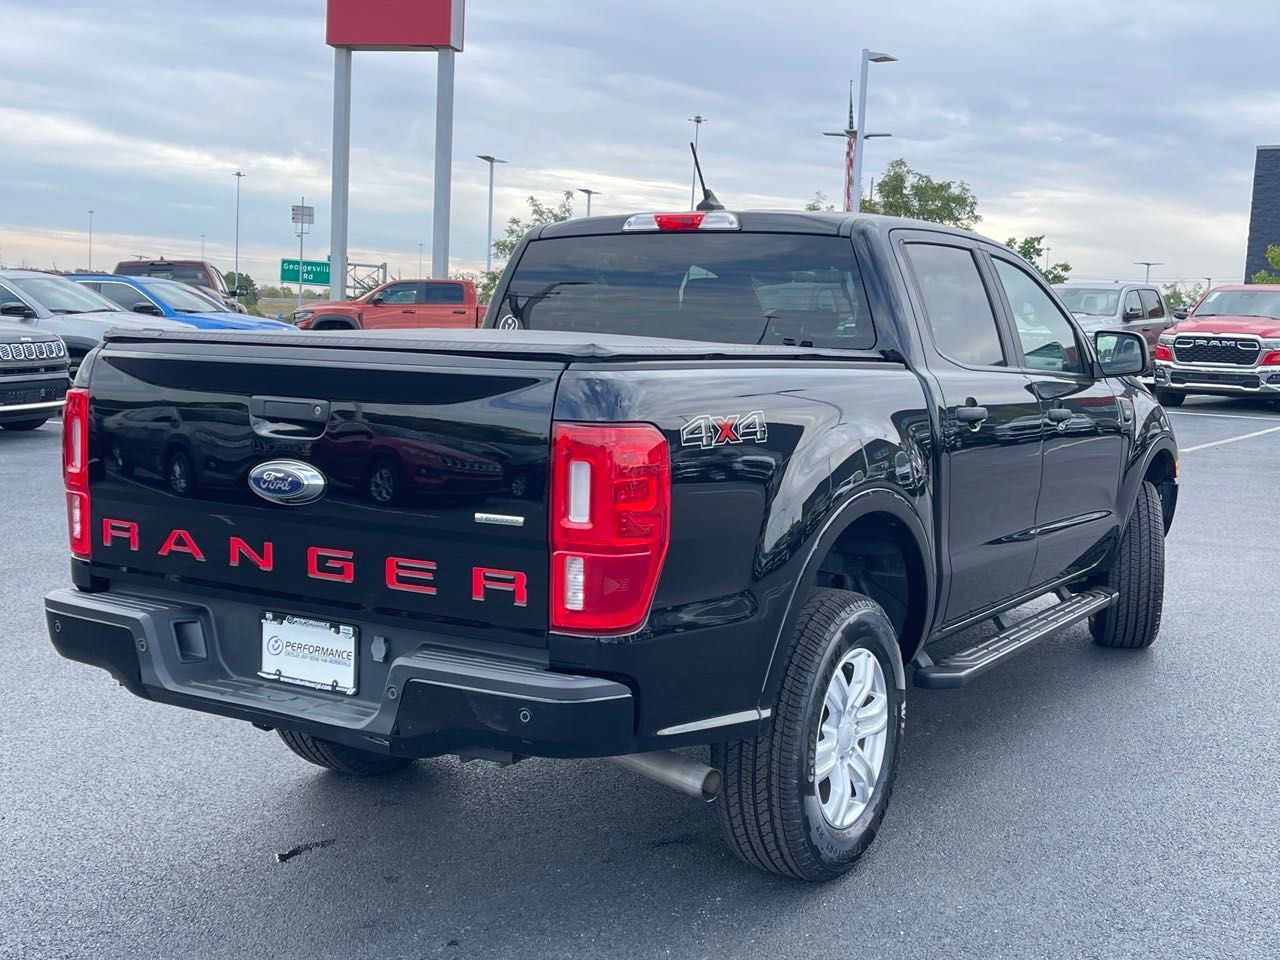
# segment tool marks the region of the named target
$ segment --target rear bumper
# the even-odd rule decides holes
[[[1155,365],[1154,385],[1159,388],[1169,389],[1187,393],[1248,396],[1280,396],[1280,366],[1273,365],[1248,367],[1243,366],[1171,363],[1159,360]]]
[[[435,649],[421,642],[380,663],[362,663],[361,693],[354,697],[286,685],[228,669],[231,643],[243,647],[246,639],[235,628],[246,623],[242,611],[223,615],[203,606],[179,604],[140,595],[61,589],[44,598],[50,638],[61,656],[105,669],[136,696],[273,727],[293,729],[379,753],[420,757],[454,753],[571,757],[607,756],[635,752],[635,701],[630,687],[608,679],[557,673],[526,663]],[[252,635],[246,642],[256,650],[261,638]],[[362,640],[361,658],[369,659],[371,652]]]

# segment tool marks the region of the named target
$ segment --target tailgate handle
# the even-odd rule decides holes
[[[324,434],[330,415],[330,402],[325,400],[260,396],[250,397],[249,407],[251,426],[258,435],[266,437],[307,440],[318,439]]]

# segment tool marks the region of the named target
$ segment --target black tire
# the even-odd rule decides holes
[[[1186,392],[1174,391],[1162,388],[1155,388],[1154,393],[1155,398],[1163,407],[1178,407],[1182,405],[1186,398]]]
[[[4,429],[12,431],[31,431],[37,429],[45,424],[48,418],[32,420],[16,421],[0,424]]]
[[[1102,646],[1137,649],[1150,646],[1158,635],[1162,614],[1164,579],[1164,523],[1160,495],[1152,483],[1144,482],[1140,488],[1134,510],[1124,531],[1115,560],[1102,585],[1118,592],[1117,603],[1091,617],[1090,628],[1095,642]]]
[[[891,795],[905,723],[905,698],[898,682],[902,662],[894,630],[881,607],[867,597],[847,591],[819,589],[812,592],[800,614],[791,641],[789,662],[773,712],[772,729],[768,736],[718,745],[712,749],[712,761],[724,775],[717,806],[722,835],[738,857],[752,866],[787,877],[817,882],[833,879],[847,872],[875,838]],[[880,664],[887,692],[887,736],[880,770],[865,810],[845,830],[833,826],[824,816],[815,775],[815,748],[828,685],[842,658],[856,647],[868,649]]]
[[[384,775],[403,769],[415,761],[411,758],[384,755],[317,738],[297,731],[280,729],[276,731],[280,738],[291,751],[306,761],[344,775],[358,777],[370,777]]]

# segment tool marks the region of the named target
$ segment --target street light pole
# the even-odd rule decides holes
[[[695,137],[694,141],[695,155],[699,142],[700,126],[708,120],[700,114],[695,114],[694,116],[686,119],[695,125]],[[694,210],[696,206],[697,176],[696,165],[692,175],[691,186],[691,194],[690,209]]]
[[[878,63],[892,62],[898,60],[894,56],[864,48],[861,53],[860,64],[860,84],[856,128],[858,132],[866,130],[865,121],[868,73],[869,64],[873,62]],[[862,139],[860,136],[855,143],[853,182],[852,212],[856,213],[860,211],[863,161]]]
[[[93,224],[94,210],[90,209],[88,213],[88,271],[92,273],[93,239]]]
[[[418,242],[419,250],[418,277],[422,279],[423,273],[424,247],[424,242]]]
[[[586,218],[591,216],[592,199],[594,195],[599,195],[600,192],[596,190],[588,188],[578,188],[578,191],[583,193],[587,196]]]
[[[201,234],[201,261],[205,261],[205,254],[206,236],[205,234]]]
[[[1135,261],[1134,265],[1143,265],[1146,269],[1145,278],[1144,282],[1149,283],[1150,281],[1150,272],[1152,266],[1160,265],[1164,265],[1163,262],[1141,261]]]
[[[241,182],[246,175],[242,172],[237,170],[234,174],[236,178],[235,230],[234,249],[234,264],[233,271],[235,288],[233,292],[236,302],[240,302],[239,290],[241,286],[241,279],[239,269],[239,242],[240,220],[240,204]]]
[[[491,272],[492,266],[494,193],[494,172],[495,164],[504,164],[508,162],[490,155],[477,155],[477,157],[488,164],[488,216],[486,258],[486,273]]]

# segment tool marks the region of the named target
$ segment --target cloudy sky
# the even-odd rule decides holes
[[[1238,279],[1242,273],[1255,144],[1280,142],[1280,28],[1273,2],[1238,0],[1229,5],[1173,0],[1025,0],[869,2],[723,0],[471,0],[457,74],[452,269],[476,269],[484,259],[486,167],[472,156],[488,152],[511,161],[498,171],[497,220],[521,213],[530,193],[549,201],[568,188],[597,188],[594,213],[687,206],[689,115],[702,113],[704,170],[728,207],[798,207],[817,190],[840,196],[843,147],[820,132],[842,125],[862,46],[893,52],[901,62],[872,66],[867,127],[895,135],[868,145],[866,175],[874,176],[897,155],[932,176],[967,180],[979,198],[980,231],[995,237],[1045,233],[1054,259],[1070,260],[1078,277],[1113,279],[1135,274],[1134,260],[1164,261],[1153,277]],[[0,264],[71,268],[87,264],[87,210],[95,209],[95,267],[132,255],[198,257],[203,233],[209,260],[231,268],[236,169],[244,170],[240,255],[245,270],[269,283],[296,244],[287,215],[301,194],[318,209],[309,255],[327,254],[333,55],[324,43],[324,0],[0,0],[5,46],[0,88]],[[353,259],[390,262],[393,273],[417,274],[419,242],[430,252],[435,58],[433,54],[367,53],[355,57],[350,243]]]

